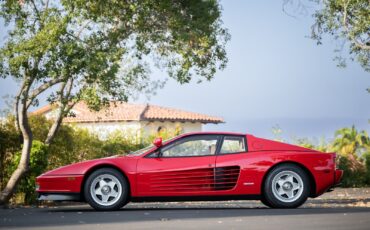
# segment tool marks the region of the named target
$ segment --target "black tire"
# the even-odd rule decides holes
[[[269,204],[263,195],[260,200],[262,203],[264,205],[271,208],[272,207],[270,203]]]
[[[128,201],[129,188],[127,180],[123,177],[122,173],[114,169],[110,168],[102,168],[95,171],[89,175],[84,185],[84,195],[85,199],[95,210],[104,211],[110,211],[117,210],[124,206]],[[108,200],[104,202],[104,198],[108,197]],[[101,186],[102,183],[105,186]]]
[[[261,202],[266,202],[266,205],[273,208],[296,208],[302,205],[307,199],[309,195],[310,191],[310,182],[309,178],[304,170],[300,167],[294,164],[284,164],[278,166],[271,171],[267,176],[264,182],[264,188],[263,195],[264,201]]]

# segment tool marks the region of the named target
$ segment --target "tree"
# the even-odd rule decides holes
[[[321,7],[315,12],[314,16],[316,21],[312,28],[312,33],[311,37],[321,44],[323,34],[328,34],[334,37],[334,39],[343,41],[349,46],[349,50],[352,60],[356,59],[366,71],[370,71],[370,2],[367,0],[317,0],[320,4]],[[345,65],[345,59],[339,56],[336,59],[338,60],[340,65]],[[338,50],[340,53],[341,49]]]
[[[334,59],[338,62],[338,66],[342,67],[346,67],[346,59],[343,54],[343,51],[349,49],[349,60],[356,60],[362,66],[364,70],[370,72],[370,1],[366,0],[287,0],[283,0],[283,11],[290,15],[306,15],[310,13],[312,8],[316,9],[313,14],[315,21],[311,29],[311,38],[317,41],[317,44],[322,44],[323,38],[326,34],[337,40],[339,45],[335,51],[337,54]],[[315,3],[313,5],[309,3]]]
[[[199,81],[212,79],[216,71],[225,67],[227,61],[225,49],[225,45],[229,37],[227,30],[222,26],[221,9],[217,0],[200,1],[196,0],[149,0],[137,1],[125,0],[46,0],[42,1],[30,0],[2,0],[0,15],[8,25],[9,33],[0,51],[0,77],[11,77],[20,81],[20,88],[15,97],[14,110],[16,124],[23,138],[23,145],[18,166],[0,195],[0,204],[8,201],[21,177],[29,168],[30,149],[33,141],[32,131],[29,124],[28,110],[39,103],[39,94],[48,93],[48,101],[57,108],[55,119],[44,142],[47,146],[51,143],[64,117],[69,114],[74,104],[81,100],[86,101],[90,109],[100,110],[110,100],[127,101],[133,94],[154,92],[163,82],[151,80],[149,70],[153,65],[167,71],[170,76],[182,84],[187,83],[197,76]]]
[[[332,145],[335,152],[339,153],[339,168],[343,168],[345,176],[344,175],[343,182],[344,186],[348,186],[353,185],[358,186],[364,184],[364,174],[366,170],[362,161],[361,157],[365,156],[367,146],[369,145],[370,141],[369,136],[365,130],[359,131],[353,126],[350,128],[344,128],[340,129],[335,132],[335,138]]]

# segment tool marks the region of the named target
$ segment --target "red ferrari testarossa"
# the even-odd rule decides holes
[[[197,201],[259,199],[267,206],[275,208],[295,208],[303,204],[308,197],[316,197],[330,190],[341,181],[343,171],[336,168],[336,153],[325,153],[301,147],[260,138],[246,134],[218,132],[201,132],[184,134],[162,143],[161,138],[154,140],[154,145],[124,156],[117,156],[87,161],[66,166],[44,173],[37,178],[37,190],[40,200],[64,200],[85,201],[97,210],[117,210],[129,202],[160,201]]]

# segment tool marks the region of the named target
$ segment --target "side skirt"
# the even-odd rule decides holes
[[[162,202],[166,201],[167,202],[188,201],[215,201],[236,200],[260,200],[262,196],[258,195],[225,195],[223,196],[162,196],[142,197],[131,197],[130,201],[133,202]]]

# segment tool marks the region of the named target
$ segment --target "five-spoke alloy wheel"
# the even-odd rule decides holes
[[[309,195],[310,187],[309,178],[303,169],[293,164],[284,164],[278,166],[271,171],[264,182],[263,203],[271,207],[276,208],[294,208],[298,207],[304,203],[307,199]]]
[[[84,193],[86,201],[96,210],[116,210],[120,208],[127,203],[128,193],[128,185],[126,180],[119,171],[110,168],[102,168],[93,172],[87,179],[84,186]]]

